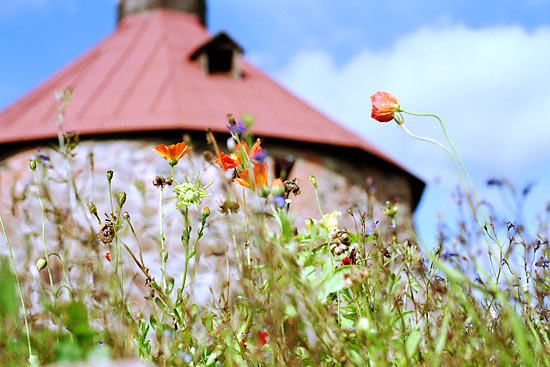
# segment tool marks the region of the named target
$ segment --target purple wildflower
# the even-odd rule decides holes
[[[228,125],[227,127],[229,131],[240,137],[243,137],[247,132],[247,127],[243,121],[239,121],[234,125]]]
[[[550,261],[542,257],[534,264],[538,267],[547,268],[549,268],[550,266]]]
[[[253,152],[251,157],[252,159],[261,163],[265,163],[264,162],[267,157],[267,154],[264,148],[260,151],[257,151]]]
[[[283,195],[277,195],[271,202],[271,203],[276,205],[280,208],[284,208],[284,207],[286,203],[284,198]]]
[[[379,222],[379,220],[374,220],[372,223],[372,225],[366,228],[366,230],[364,234],[365,237],[367,237],[373,234],[374,234],[375,229],[377,225]]]

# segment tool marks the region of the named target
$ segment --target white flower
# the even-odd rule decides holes
[[[198,173],[195,182],[190,182],[185,176],[185,182],[181,184],[177,184],[173,189],[173,191],[176,195],[176,207],[180,208],[183,207],[195,206],[195,208],[200,204],[203,198],[210,195],[205,190],[214,183],[212,182],[203,187],[199,179],[199,175]]]

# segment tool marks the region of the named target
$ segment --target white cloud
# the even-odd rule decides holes
[[[377,145],[429,181],[437,177],[442,178],[442,186],[457,182],[452,165],[445,155],[432,145],[411,140],[394,124],[380,124],[370,118],[370,95],[379,90],[391,92],[397,96],[403,108],[414,112],[439,114],[476,181],[481,182],[489,176],[521,177],[520,184],[543,176],[550,150],[550,28],[545,27],[529,32],[518,26],[494,27],[473,30],[459,25],[444,25],[420,29],[381,50],[374,51],[367,48],[357,51],[356,56],[343,65],[336,65],[331,56],[323,52],[307,51],[299,53],[277,76],[283,83],[323,110]],[[406,124],[415,133],[444,140],[435,119],[406,117]]]

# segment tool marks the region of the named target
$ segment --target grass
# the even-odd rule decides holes
[[[461,189],[459,204],[471,209],[456,226],[442,226],[436,244],[421,244],[413,232],[399,232],[395,224],[400,215],[398,203],[388,202],[382,213],[375,213],[372,207],[348,211],[357,225],[354,232],[338,226],[339,215],[331,210],[309,220],[307,227],[300,231],[291,214],[292,197],[300,192],[292,181],[268,183],[261,148],[249,134],[250,120],[244,127],[229,119],[235,149],[225,157],[209,135],[227,191],[220,208],[204,208],[201,200],[210,193],[210,184],[201,182],[197,171],[189,179],[178,169],[187,163],[183,157],[168,156],[172,171],[171,177],[157,177],[154,183],[160,195],[158,210],[149,220],[160,221],[158,269],[152,272],[144,259],[140,238],[145,235],[135,230],[126,194],[110,191],[117,172],[107,173],[105,197],[111,202],[108,214],[100,215],[94,203],[84,203],[72,176],[64,179],[72,211],[63,210],[65,203],[55,202],[47,184],[48,168],[39,156],[31,161],[31,169],[37,174],[32,194],[24,200],[41,200],[43,221],[56,228],[58,249],[48,249],[44,224],[38,237],[43,238],[44,256],[37,264],[46,282],[20,272],[21,285],[7,259],[0,261],[0,365],[17,366],[28,364],[29,355],[37,355],[40,365],[56,361],[101,360],[135,357],[163,366],[521,366],[550,365],[548,325],[549,261],[547,234],[548,221],[541,221],[536,235],[531,239],[520,223],[497,222],[491,219],[481,222],[472,188]],[[201,260],[198,249],[215,225],[226,230],[221,286],[208,304],[196,304],[191,294],[196,291],[193,269]],[[64,160],[65,174],[71,175],[72,158],[78,147],[75,137],[60,135],[60,148],[55,152]],[[168,271],[172,257],[164,239],[174,235],[181,238],[183,262],[173,274]],[[164,233],[165,209],[178,216],[179,234]],[[81,242],[77,257],[62,245],[76,234]],[[485,257],[469,252],[485,240],[499,244],[487,247]],[[18,288],[26,305],[33,305],[31,314],[23,313]],[[128,284],[137,280],[146,285],[128,292]],[[387,226],[376,225],[372,218],[387,216]],[[311,177],[314,189],[324,184]],[[111,264],[104,258],[106,249],[110,252]],[[511,185],[492,185],[506,191]],[[372,204],[372,188],[365,192]],[[492,259],[488,268],[482,259]]]

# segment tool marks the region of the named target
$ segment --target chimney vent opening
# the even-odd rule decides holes
[[[241,74],[238,65],[239,56],[243,53],[243,49],[224,32],[221,32],[201,45],[191,54],[190,59],[199,61],[201,67],[206,74],[210,75],[219,74],[223,74],[231,76],[237,79],[241,77]]]

